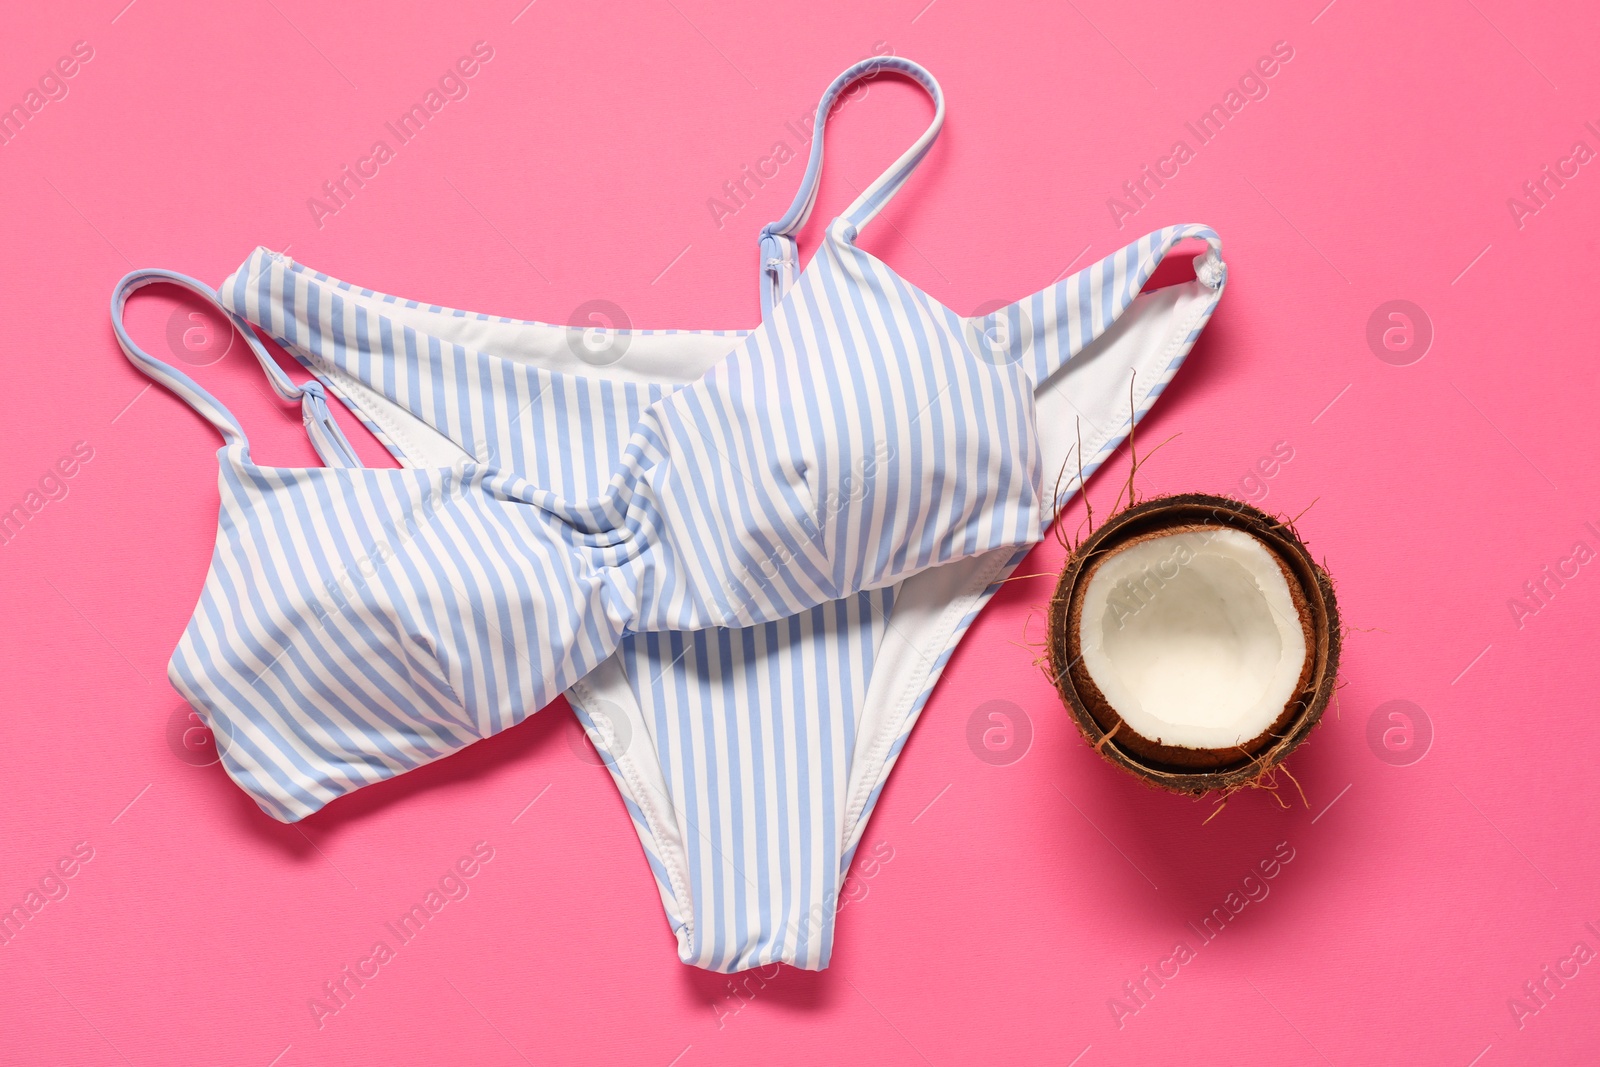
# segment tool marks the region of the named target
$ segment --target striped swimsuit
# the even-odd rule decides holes
[[[1164,228],[1040,292],[978,319],[955,315],[853,243],[930,148],[944,117],[939,85],[917,64],[887,56],[847,69],[823,96],[803,187],[786,217],[762,230],[763,323],[752,331],[629,331],[619,357],[597,366],[569,328],[427,306],[349,285],[260,248],[217,291],[170,271],[134,271],[112,295],[113,324],[126,355],[220,429],[220,531],[204,591],[168,669],[173,683],[214,729],[227,772],[274,818],[294,822],[349,791],[426,763],[519,722],[564,692],[604,758],[639,834],[685,963],[728,972],[779,961],[814,969],[827,966],[842,883],[880,790],[948,656],[980,608],[1070,496],[1154,402],[1211,315],[1226,279],[1216,235],[1201,225]],[[138,349],[120,324],[127,295],[150,282],[175,282],[218,301],[246,338],[280,397],[299,400],[323,468],[257,466],[238,421],[192,379]],[[836,221],[803,271],[791,234],[804,225],[816,193],[824,123],[835,97],[854,81],[887,70],[917,80],[937,106],[926,133]],[[363,468],[326,408],[331,389],[396,457],[403,469]],[[1140,292],[1163,256],[1186,237],[1205,241],[1193,282]],[[296,386],[255,339],[254,325],[316,375]]]

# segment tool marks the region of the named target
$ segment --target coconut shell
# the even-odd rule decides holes
[[[1290,525],[1238,500],[1205,494],[1188,494],[1152,499],[1116,514],[1072,551],[1050,604],[1047,641],[1050,676],[1083,735],[1106,759],[1160,788],[1196,795],[1246,784],[1267,774],[1298,746],[1321,718],[1335,688],[1342,631],[1331,581]],[[1269,550],[1285,575],[1309,651],[1295,696],[1268,730],[1233,750],[1189,749],[1165,745],[1138,735],[1125,725],[1093,681],[1082,661],[1079,638],[1084,596],[1090,579],[1108,557],[1137,543],[1173,534],[1226,526],[1252,535]]]

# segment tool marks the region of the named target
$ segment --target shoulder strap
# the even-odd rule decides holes
[[[276,394],[284,400],[300,400],[307,433],[316,452],[328,466],[359,468],[362,464],[329,410],[323,385],[314,379],[297,386],[274,360],[246,322],[223,307],[210,287],[192,277],[158,268],[132,271],[121,279],[112,292],[110,307],[112,326],[120,347],[129,360],[148,377],[166,387],[220,431],[227,445],[248,445],[240,423],[224,405],[181,370],[146,353],[130,338],[124,323],[124,310],[128,297],[140,288],[153,283],[174,284],[205,299],[238,330],[264,370]]]
[[[929,126],[911,147],[881,175],[850,206],[841,217],[857,231],[878,214],[909,177],[940,133],[945,113],[943,91],[931,73],[913,61],[893,56],[877,56],[858,62],[839,75],[826,89],[816,112],[808,164],[795,199],[782,218],[764,227],[760,234],[763,315],[779,301],[798,274],[798,246],[792,235],[806,224],[817,197],[823,154],[824,128],[830,112],[840,94],[854,82],[886,72],[903,74],[920,84],[935,102],[935,114]]]

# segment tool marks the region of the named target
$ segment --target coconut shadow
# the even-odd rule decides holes
[[[1090,879],[1115,892],[1119,919],[1139,922],[1129,935],[1161,942],[1174,937],[1195,945],[1201,923],[1233,893],[1245,898],[1258,883],[1271,889],[1262,902],[1299,897],[1321,873],[1338,866],[1353,834],[1328,831],[1318,817],[1322,806],[1343,788],[1325,783],[1351,780],[1335,746],[1308,744],[1291,756],[1292,770],[1312,803],[1304,803],[1294,783],[1280,773],[1277,800],[1262,789],[1247,789],[1233,794],[1219,812],[1217,794],[1198,799],[1158,790],[1100,758],[1073,728],[1065,776],[1071,798],[1082,814],[1064,805],[1060,822],[1064,833],[1082,836],[1072,822],[1088,818],[1116,849],[1099,849],[1080,858],[1098,869]],[[1256,935],[1298,922],[1293,907],[1245,907],[1239,916]],[[1296,857],[1269,880],[1260,865],[1274,858],[1285,843]]]

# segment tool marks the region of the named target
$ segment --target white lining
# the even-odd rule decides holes
[[[1134,375],[1133,411],[1140,409],[1202,314],[1216,301],[1216,292],[1195,281],[1139,295],[1113,325],[1037,389],[1035,402],[1044,476],[1048,481],[1074,456],[1081,418],[1085,474],[1108,444],[1126,434],[1128,426],[1130,373]],[[907,720],[928,687],[929,677],[957,636],[959,626],[1026,554],[1008,548],[924,571],[900,583],[864,703],[845,817],[842,856],[849,856],[864,832],[863,809],[885,776],[890,749],[909,727]],[[1060,480],[1066,497],[1078,488],[1076,469]],[[870,749],[859,747],[869,737]]]

